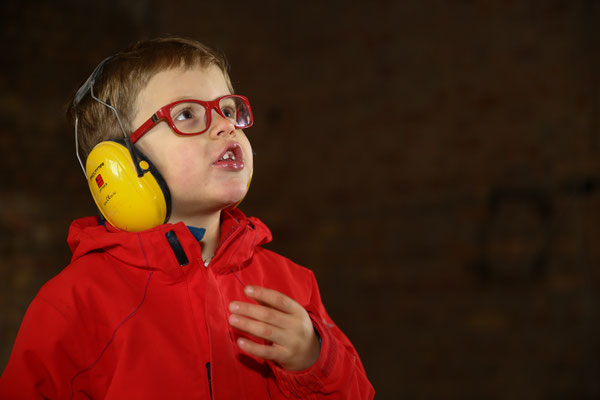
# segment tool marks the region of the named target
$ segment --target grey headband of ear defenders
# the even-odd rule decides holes
[[[78,90],[75,95],[73,102],[73,106],[77,106],[81,100],[93,86],[98,77],[100,76],[104,67],[114,56],[109,56],[100,62],[86,81]]]

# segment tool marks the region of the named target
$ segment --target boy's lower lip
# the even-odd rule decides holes
[[[244,162],[239,160],[221,160],[213,163],[212,166],[227,170],[235,171],[242,170],[244,167]]]

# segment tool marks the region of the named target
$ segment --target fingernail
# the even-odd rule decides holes
[[[238,340],[238,344],[241,346],[245,346],[246,345],[246,341],[242,338],[239,338]]]
[[[246,286],[245,288],[245,292],[248,294],[252,294],[254,291],[254,287],[252,286]]]
[[[239,310],[239,305],[236,303],[232,303],[234,302],[230,303],[229,308],[229,309],[231,312],[235,312]]]
[[[230,323],[235,324],[237,324],[239,322],[239,318],[237,316],[233,315],[232,315],[229,317]]]

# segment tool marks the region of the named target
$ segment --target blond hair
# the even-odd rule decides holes
[[[117,109],[127,135],[131,134],[136,129],[131,125],[136,111],[137,97],[153,76],[162,71],[177,68],[209,67],[214,64],[221,69],[232,94],[233,90],[228,72],[228,66],[224,56],[195,40],[176,37],[168,37],[141,41],[112,57],[104,67],[93,87],[94,95]],[[87,93],[78,104],[73,104],[72,98],[67,110],[67,117],[74,125],[76,115],[78,119],[78,144],[80,150],[86,158],[95,145],[106,140],[123,138],[123,133],[114,112],[94,99]]]

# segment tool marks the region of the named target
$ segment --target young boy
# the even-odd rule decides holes
[[[86,173],[92,192],[119,184],[133,187],[131,196],[107,189],[95,201],[104,216],[77,219],[70,228],[68,242],[73,252],[72,263],[40,290],[25,315],[8,364],[0,380],[0,399],[19,399],[368,399],[375,395],[353,346],[326,314],[313,273],[260,246],[272,240],[268,228],[256,218],[245,216],[236,206],[246,194],[253,171],[253,152],[243,129],[252,126],[252,114],[247,98],[234,94],[223,58],[198,42],[178,37],[143,41],[103,62],[77,94],[68,114],[74,122],[80,151],[91,159],[99,147],[108,146],[110,154],[127,154],[130,166],[109,159],[88,167]],[[126,220],[145,204],[136,194],[143,179],[154,174],[163,192],[149,202],[165,204],[168,210],[156,222],[144,211],[140,220]],[[131,200],[130,209],[123,211],[122,200]]]

